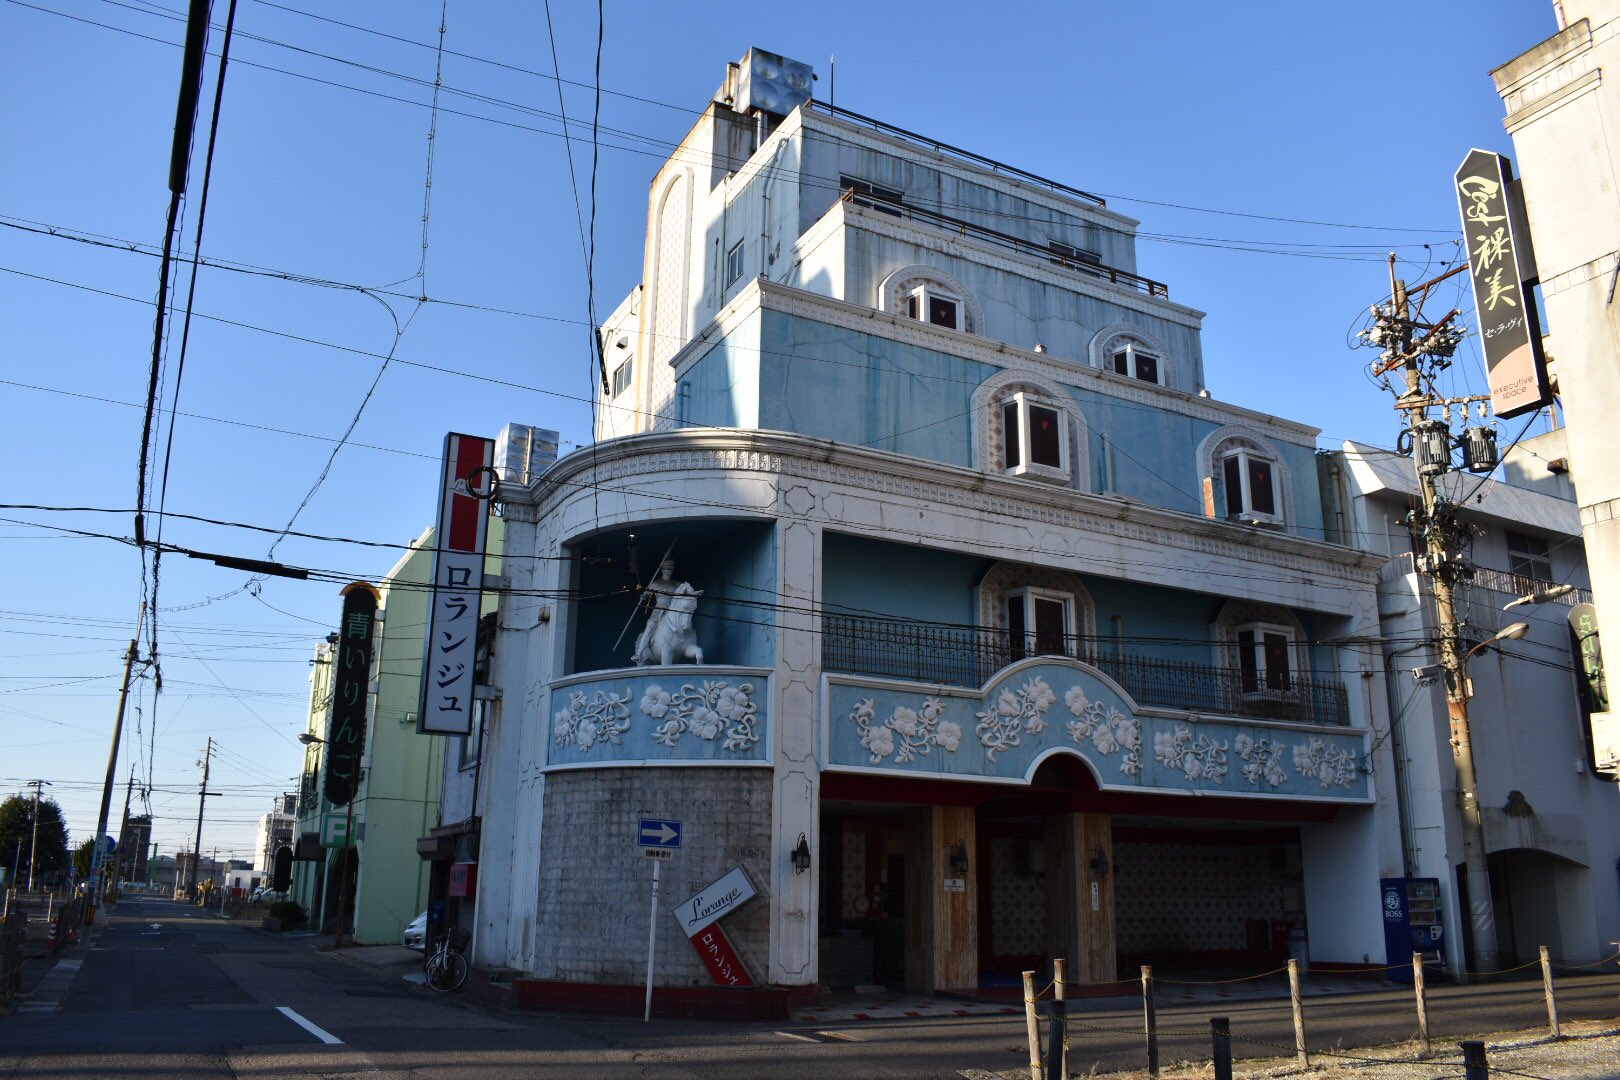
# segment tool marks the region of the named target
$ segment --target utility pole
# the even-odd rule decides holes
[[[107,829],[124,717],[134,664],[138,658],[138,644],[146,608],[144,601],[139,609],[135,632],[124,657],[125,661],[106,773],[97,824],[93,839],[91,861],[91,877],[84,920],[87,926],[93,923],[101,880],[101,870],[104,858],[100,839]]]
[[[1480,396],[1446,398],[1433,391],[1433,375],[1447,366],[1464,333],[1451,323],[1460,312],[1453,310],[1432,325],[1414,318],[1411,308],[1412,293],[1418,293],[1419,308],[1433,285],[1467,269],[1467,263],[1412,290],[1395,277],[1395,258],[1390,256],[1391,303],[1374,307],[1374,322],[1362,337],[1383,351],[1372,372],[1380,377],[1399,369],[1405,382],[1394,407],[1404,415],[1409,449],[1415,460],[1423,506],[1411,516],[1421,530],[1424,547],[1416,568],[1430,579],[1439,636],[1440,661],[1446,675],[1446,695],[1463,842],[1468,913],[1476,969],[1485,974],[1497,970],[1497,939],[1469,720],[1466,663],[1471,650],[1457,612],[1456,588],[1474,569],[1462,553],[1468,527],[1459,520],[1457,506],[1437,489],[1437,477],[1453,471],[1451,423],[1454,408],[1467,420],[1469,406],[1489,400]],[[1471,472],[1489,472],[1495,465],[1494,435],[1486,428],[1465,431],[1464,446]],[[1457,973],[1459,981],[1468,981],[1465,971]]]
[[[195,890],[200,873],[200,856],[202,827],[206,797],[213,793],[207,791],[212,749],[212,740],[209,736],[205,748],[205,756],[202,762],[203,776],[200,794],[191,873],[187,891],[188,898]]]
[[[32,785],[35,789],[33,805],[30,868],[26,891],[30,894],[34,892],[35,873],[37,858],[37,844],[42,786],[53,786],[47,781],[36,779],[28,782],[24,786]]]
[[[129,833],[130,810],[134,776],[134,764],[132,760],[130,775],[126,785],[126,796],[118,838],[112,886],[115,893],[126,876],[126,862],[129,857],[125,849]]]

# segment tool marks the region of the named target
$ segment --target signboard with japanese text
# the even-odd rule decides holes
[[[701,928],[691,936],[691,941],[717,985],[731,987],[751,987],[753,984],[745,966],[717,922]]]
[[[749,987],[753,984],[745,966],[718,923],[720,919],[756,895],[756,891],[743,867],[738,866],[676,907],[673,913],[718,986]]]
[[[418,728],[421,733],[465,736],[472,733],[475,672],[489,506],[495,491],[492,440],[452,433],[446,439],[439,497],[436,549]]]
[[[356,795],[366,739],[366,723],[376,612],[380,597],[376,589],[368,583],[356,581],[342,588],[343,608],[336,643],[330,655],[333,671],[328,730],[325,740],[326,762],[324,791],[329,803],[344,806]]]
[[[1512,168],[1506,157],[1475,148],[1468,154],[1455,176],[1477,316],[1494,414],[1503,419],[1542,407],[1551,401],[1534,295],[1523,269],[1532,265],[1528,232],[1511,198]]]

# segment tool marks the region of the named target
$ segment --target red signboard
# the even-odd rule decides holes
[[[449,872],[448,895],[457,898],[470,898],[475,896],[476,888],[477,864],[472,862],[458,862],[451,865]]]
[[[754,986],[746,969],[718,923],[712,923],[695,931],[690,939],[717,985],[738,988]]]

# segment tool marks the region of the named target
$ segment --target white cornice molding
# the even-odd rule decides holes
[[[1285,570],[1299,574],[1307,587],[1342,585],[1374,587],[1384,555],[1177,512],[1109,496],[1091,494],[791,433],[705,428],[631,436],[569,454],[526,488],[503,488],[504,501],[532,506],[532,517],[546,519],[572,499],[590,500],[602,492],[624,493],[625,483],[656,475],[681,476],[708,473],[754,473],[780,489],[787,479],[825,483],[857,497],[906,500],[1035,525],[1047,525],[1105,541],[1135,541],[1159,550],[1228,561],[1232,571]],[[769,508],[730,507],[737,515],[801,520],[778,502]],[[696,503],[687,508],[692,515],[712,514],[718,508]],[[825,525],[835,522],[823,512],[801,519]],[[995,544],[983,546],[987,557],[1003,557]]]

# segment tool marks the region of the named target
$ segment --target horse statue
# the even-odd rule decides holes
[[[703,664],[703,650],[697,645],[693,628],[693,619],[702,590],[694,589],[689,582],[682,582],[675,589],[659,599],[655,609],[656,623],[633,657],[634,663],[642,666],[657,664],[666,666],[672,664],[677,656],[698,664]]]

